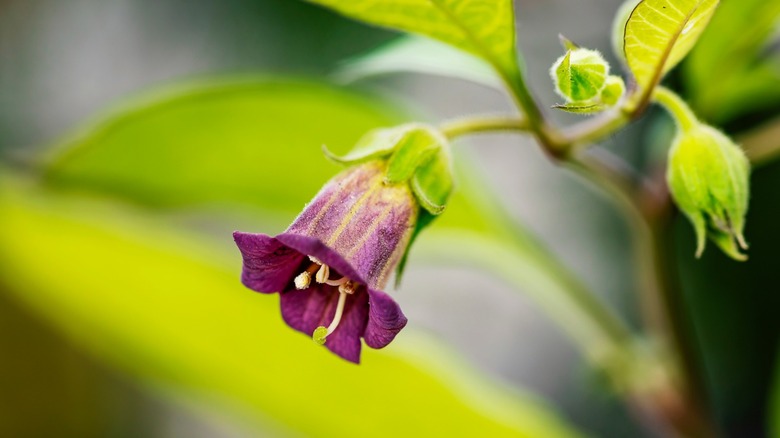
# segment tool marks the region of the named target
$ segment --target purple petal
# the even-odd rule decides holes
[[[233,237],[243,257],[242,283],[249,288],[259,292],[268,293],[279,292],[286,288],[299,269],[304,256],[275,239],[267,235],[238,232],[234,232]]]
[[[289,326],[311,337],[316,328],[320,326],[328,327],[335,316],[339,294],[337,288],[324,285],[314,285],[306,290],[292,290],[282,293],[280,302],[283,319]],[[325,344],[330,350],[345,359],[355,363],[360,362],[361,343],[360,339],[365,329],[368,311],[368,296],[364,290],[360,290],[347,297],[341,321],[335,331],[327,337]]]
[[[368,307],[368,295],[363,291],[359,291],[347,297],[343,315],[341,320],[338,326],[332,334],[327,337],[325,344],[326,347],[336,354],[349,361],[358,364],[360,363],[361,345],[360,337],[364,333],[367,321]],[[328,320],[328,325],[332,319],[332,315]]]
[[[304,290],[299,290],[293,289],[280,294],[280,301],[282,317],[287,324],[294,329],[311,336],[317,327],[323,325],[328,325],[322,323],[326,318],[327,313],[334,314],[338,299],[338,292],[330,293],[324,289],[332,289],[328,286],[318,285],[314,285]]]
[[[342,256],[316,238],[295,234],[285,233],[276,237],[277,240],[303,254],[310,255],[315,257],[335,270],[343,276],[362,284],[366,284],[364,280]]]
[[[364,337],[367,345],[376,349],[382,348],[389,344],[406,324],[407,320],[399,306],[390,296],[383,292],[369,289],[368,291],[369,301],[369,309],[368,322],[364,333]]]

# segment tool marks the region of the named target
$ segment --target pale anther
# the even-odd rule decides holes
[[[311,276],[306,270],[295,277],[294,282],[296,289],[302,290],[308,288],[310,284],[311,280]]]
[[[315,277],[316,281],[316,282],[321,284],[326,282],[329,278],[330,270],[329,271],[329,266],[325,264],[322,264],[317,272]]]

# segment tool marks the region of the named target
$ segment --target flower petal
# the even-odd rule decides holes
[[[282,316],[285,322],[291,327],[307,335],[311,336],[316,328],[322,325],[327,311],[334,314],[337,303],[338,292],[333,293],[329,293],[322,289],[331,289],[331,286],[317,285],[313,285],[307,289],[301,290],[291,289],[280,294],[280,303]]]
[[[358,364],[360,363],[361,345],[360,339],[365,330],[367,321],[367,315],[369,311],[368,304],[368,295],[363,291],[359,291],[347,297],[343,315],[341,320],[338,326],[332,334],[327,337],[325,344],[326,347],[336,354],[349,361]],[[329,315],[327,322],[330,323],[333,315]]]
[[[311,337],[316,328],[320,326],[327,326],[331,323],[336,312],[339,294],[336,287],[324,285],[315,285],[305,290],[290,290],[280,294],[281,313],[284,320],[290,327]],[[360,362],[361,343],[360,338],[365,330],[368,311],[368,294],[360,290],[347,297],[341,321],[333,333],[327,337],[325,344],[330,350],[345,359],[355,363]]]
[[[262,293],[272,293],[284,290],[299,269],[304,256],[300,253],[269,236],[261,234],[234,232],[233,237],[243,257],[242,283],[249,288]]]
[[[364,333],[364,337],[367,345],[376,349],[382,348],[389,344],[406,324],[407,320],[397,303],[388,295],[381,291],[368,289],[369,303],[369,309],[368,322]]]
[[[336,270],[340,274],[358,283],[365,284],[364,280],[344,258],[334,250],[328,247],[317,238],[295,234],[285,233],[276,237],[277,240],[301,253],[315,257],[323,263],[329,265],[332,270]]]

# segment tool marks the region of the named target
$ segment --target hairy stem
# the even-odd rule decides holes
[[[687,104],[674,92],[662,86],[658,86],[653,94],[654,100],[666,109],[672,116],[682,131],[688,131],[700,124],[696,116]]]
[[[526,132],[530,130],[530,122],[524,118],[499,115],[495,116],[487,115],[457,119],[445,122],[439,128],[442,133],[449,139],[471,134],[482,133],[490,133],[506,131],[510,131]]]

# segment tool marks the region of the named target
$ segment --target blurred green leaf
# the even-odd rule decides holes
[[[0,274],[15,296],[47,318],[90,352],[122,369],[167,389],[182,389],[199,398],[242,408],[253,421],[272,420],[277,424],[308,436],[479,436],[571,437],[577,436],[538,403],[519,394],[511,394],[480,379],[407,329],[391,347],[382,351],[365,351],[361,367],[337,358],[285,326],[279,314],[277,299],[249,292],[239,284],[236,267],[241,263],[236,252],[228,255],[206,243],[112,205],[54,196],[10,185],[4,180],[0,188]]]
[[[413,0],[409,1],[389,0],[306,0],[331,8],[349,17],[377,25],[423,35],[437,39],[473,54],[486,61],[507,79],[513,79],[519,72],[516,52],[513,4],[511,0]]]
[[[777,105],[780,101],[780,59],[768,55],[765,51],[780,22],[780,0],[723,0],[706,31],[684,64],[684,78],[687,91],[698,114],[713,122],[722,123],[749,111],[754,112]]]
[[[624,48],[627,63],[640,88],[647,90],[653,88],[665,74],[680,62],[693,47],[714,13],[719,0],[643,0],[634,9],[629,17],[625,27]]]
[[[297,211],[340,167],[326,159],[320,148],[324,144],[337,154],[349,150],[364,133],[378,126],[395,124],[400,119],[399,115],[365,97],[312,81],[259,78],[247,78],[180,85],[171,90],[152,92],[118,108],[97,122],[91,123],[57,148],[46,164],[46,180],[61,187],[94,190],[161,207],[232,203],[248,206],[270,206],[281,211]]]
[[[350,82],[381,75],[400,73],[417,73],[457,78],[480,84],[492,88],[503,90],[503,86],[499,77],[484,63],[478,59],[452,47],[427,38],[412,36],[405,36],[397,39],[375,50],[347,62],[335,73],[335,77],[343,81]]]

